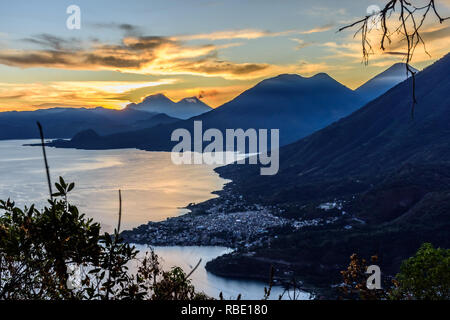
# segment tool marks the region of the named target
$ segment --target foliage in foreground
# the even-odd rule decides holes
[[[347,269],[341,272],[343,279],[343,284],[340,288],[341,292],[345,298],[368,300],[378,300],[382,299],[399,300],[450,300],[450,249],[435,248],[429,243],[424,243],[419,249],[416,254],[403,262],[400,268],[400,272],[390,281],[385,281],[381,289],[369,290],[366,285],[367,276],[366,272],[368,264],[365,259],[361,259],[354,253],[350,258],[350,263]],[[376,264],[378,259],[376,255],[371,257],[372,264]]]
[[[40,211],[33,206],[21,210],[11,201],[0,201],[0,300],[9,299],[31,299],[35,300],[52,299],[101,299],[105,300],[116,299],[175,299],[179,300],[196,299],[207,299],[206,295],[196,293],[187,276],[180,267],[167,271],[163,271],[154,252],[147,253],[144,258],[138,260],[138,251],[128,243],[123,242],[117,229],[111,234],[100,234],[100,225],[80,214],[77,208],[68,202],[67,195],[74,187],[74,183],[68,184],[61,178],[59,182],[55,184],[58,192],[52,195],[49,206]],[[128,270],[131,264],[137,264],[137,271],[133,274]]]

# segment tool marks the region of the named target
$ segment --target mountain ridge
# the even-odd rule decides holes
[[[358,87],[355,91],[367,100],[369,101],[374,99],[380,96],[398,84],[404,81],[412,75],[407,74],[406,63],[396,63]],[[420,72],[413,67],[410,67],[413,72]]]
[[[266,79],[245,91],[232,100],[211,111],[186,120],[152,129],[135,132],[122,133],[123,137],[116,135],[82,143],[69,143],[56,145],[64,147],[89,148],[98,148],[135,147],[147,150],[164,151],[170,151],[174,144],[170,138],[172,131],[179,128],[184,128],[193,133],[193,121],[202,121],[204,129],[216,128],[224,132],[228,129],[280,129],[280,141],[282,145],[296,140],[315,131],[361,107],[365,102],[355,93],[329,76],[320,75],[308,78],[290,74]]]
[[[46,138],[71,138],[81,131],[91,129],[103,135],[126,131],[133,129],[139,129],[152,126],[156,124],[172,122],[178,120],[167,116],[163,118],[154,113],[143,112],[135,110],[123,110],[109,109],[101,107],[91,108],[58,108],[40,109],[32,111],[24,111],[20,112],[16,111],[0,112],[0,139],[26,139],[39,138],[39,133],[36,127],[36,121],[39,121],[43,125]]]
[[[169,116],[181,119],[187,119],[212,110],[213,109],[196,97],[187,97],[175,102],[160,92],[146,97],[140,103],[132,103],[127,105],[125,109],[132,109],[146,112],[163,113]]]

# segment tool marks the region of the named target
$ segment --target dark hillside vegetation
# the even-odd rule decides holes
[[[244,272],[260,274],[274,263],[281,272],[292,269],[299,278],[314,284],[328,286],[339,279],[337,271],[343,267],[346,258],[356,251],[364,255],[379,254],[382,270],[388,274],[397,271],[401,261],[415,252],[423,242],[429,242],[436,246],[450,247],[450,147],[450,130],[450,54],[416,75],[418,105],[412,119],[411,112],[410,80],[405,81],[349,116],[323,129],[280,150],[280,172],[274,176],[260,176],[258,166],[230,165],[216,169],[223,177],[233,180],[222,194],[240,193],[247,203],[278,204],[282,207],[289,207],[289,217],[320,217],[323,211],[312,209],[322,202],[340,200],[344,203],[342,211],[349,215],[362,219],[363,223],[347,229],[341,224],[305,229],[289,234],[281,234],[267,247],[259,249],[250,256],[242,253],[216,259],[207,266],[213,273],[236,275]]]

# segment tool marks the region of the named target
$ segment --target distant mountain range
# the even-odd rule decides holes
[[[36,121],[40,121],[44,128],[46,138],[70,138],[81,131],[94,128],[97,133],[105,135],[123,131],[133,130],[137,130],[161,124],[165,124],[179,120],[168,116],[155,113],[144,112],[131,109],[119,110],[115,110],[98,107],[93,109],[81,108],[60,108],[44,109],[33,111],[15,112],[0,112],[0,139],[23,139],[38,138],[39,136],[36,125]]]
[[[216,259],[206,265],[209,271],[224,276],[238,276],[244,272],[254,274],[268,269],[271,263],[282,271],[284,266],[275,261],[284,261],[299,279],[327,286],[340,281],[339,273],[348,263],[348,257],[354,253],[367,257],[378,254],[381,269],[387,274],[397,273],[401,261],[414,253],[423,242],[430,242],[435,246],[449,248],[450,211],[450,89],[450,53],[416,75],[416,94],[418,103],[412,116],[412,79],[405,81],[350,115],[294,143],[280,149],[280,170],[276,176],[261,176],[258,165],[230,165],[216,169],[222,177],[233,180],[220,194],[222,198],[210,200],[225,203],[229,194],[244,203],[269,205],[284,209],[285,214],[292,218],[312,219],[337,218],[337,222],[326,226],[281,233],[269,246],[253,251],[251,257],[238,253]],[[320,203],[342,203],[342,209],[322,210]]]
[[[202,120],[204,128],[216,128],[223,130],[230,128],[258,128],[280,129],[280,144],[284,145],[297,140],[349,114],[359,108],[382,91],[402,81],[401,65],[395,65],[354,91],[350,90],[323,72],[308,78],[293,74],[285,74],[262,81],[252,88],[247,90],[231,101],[215,109],[211,108],[195,97],[187,98],[174,102],[162,94],[149,95],[142,102],[129,104],[124,110],[112,110],[99,107],[94,109],[73,109],[59,108],[22,112],[0,112],[0,123],[3,127],[0,131],[0,139],[15,139],[38,138],[35,121],[43,123],[47,138],[70,138],[84,130],[93,130],[96,136],[80,134],[74,142],[56,142],[54,146],[96,149],[130,147],[140,148],[148,150],[171,150],[173,144],[170,140],[171,132],[178,127],[192,130],[194,120]]]
[[[211,111],[187,120],[137,131],[133,131],[90,139],[67,142],[57,141],[54,146],[94,149],[134,147],[149,150],[161,150],[170,151],[174,144],[170,139],[171,133],[178,128],[184,128],[192,132],[194,120],[202,121],[204,130],[214,128],[224,131],[229,128],[256,128],[280,129],[280,144],[284,145],[297,140],[347,115],[356,110],[366,103],[367,99],[336,81],[324,72],[308,78],[293,74],[285,74],[272,78],[264,80],[252,88],[247,90],[231,101]],[[163,95],[154,95],[145,99],[140,109],[132,104],[128,109],[140,110],[145,106],[161,105],[161,109],[149,108],[145,109],[159,111],[174,104]]]
[[[205,127],[217,128],[223,130],[227,128],[240,128],[244,129],[253,128],[280,129],[280,141],[282,145],[294,141],[315,131],[352,112],[363,105],[365,101],[354,92],[324,73],[321,73],[309,78],[304,77],[294,74],[285,74],[272,78],[264,80],[231,101],[211,112],[195,118],[195,120],[202,120]]]
[[[183,119],[187,119],[204,113],[212,110],[213,109],[195,97],[185,98],[175,103],[164,95],[162,94],[155,94],[147,97],[141,102],[136,104],[132,103],[127,106],[127,109],[131,109],[148,112],[155,113],[163,113],[176,118]]]
[[[183,99],[176,103],[161,94],[147,96],[141,103],[128,105],[124,110],[117,110],[100,107],[94,108],[53,108],[19,112],[15,111],[9,112],[0,112],[0,139],[30,139],[39,137],[35,121],[40,121],[44,127],[46,138],[71,138],[85,130],[93,130],[99,136],[146,129],[162,124],[168,124],[206,112],[212,109],[195,97]],[[86,137],[90,135],[80,135]]]
[[[355,90],[361,97],[368,101],[372,100],[383,94],[396,85],[402,82],[412,75],[407,74],[406,67],[405,63],[396,63],[386,70],[368,81]],[[412,67],[411,68],[413,72],[418,72],[418,70]]]

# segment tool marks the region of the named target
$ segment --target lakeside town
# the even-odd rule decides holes
[[[315,227],[339,223],[343,223],[343,228],[348,230],[352,228],[352,224],[364,224],[364,221],[351,216],[345,212],[341,201],[322,203],[316,207],[317,211],[321,216],[305,219],[288,217],[285,213],[285,209],[275,206],[265,206],[257,204],[245,205],[242,196],[232,196],[226,192],[222,196],[220,203],[216,198],[199,205],[190,205],[191,212],[177,217],[168,218],[164,221],[158,222],[151,222],[121,233],[124,239],[130,243],[147,244],[157,246],[222,246],[242,250],[249,250],[270,244],[271,239],[277,238],[281,231],[292,232],[307,227]]]

